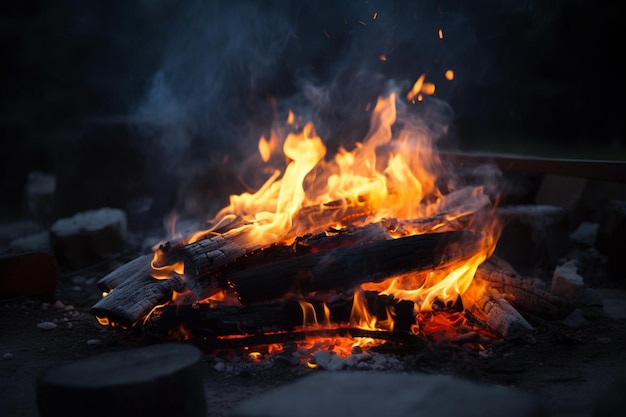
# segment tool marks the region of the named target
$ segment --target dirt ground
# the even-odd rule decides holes
[[[536,395],[553,416],[592,416],[600,397],[614,381],[626,378],[626,320],[603,317],[591,321],[586,327],[574,328],[538,320],[530,321],[536,330],[522,340],[495,343],[486,355],[458,347],[430,346],[418,352],[394,351],[387,352],[403,364],[403,372],[422,372],[455,375],[478,381],[515,387]],[[48,297],[0,299],[0,416],[15,417],[37,416],[36,381],[39,374],[47,368],[105,352],[117,351],[146,344],[138,336],[100,325],[88,310],[101,296],[95,284],[113,265],[107,264],[86,271],[61,274],[56,291]],[[238,402],[313,372],[332,372],[318,369],[313,370],[301,365],[261,364],[255,367],[237,368],[231,372],[220,371],[215,356],[208,354],[203,359],[209,417],[227,416]],[[601,283],[604,287],[621,286],[610,281]],[[43,322],[54,323],[53,329],[46,329]],[[624,401],[620,395],[616,400]],[[604,412],[603,417],[611,415]]]

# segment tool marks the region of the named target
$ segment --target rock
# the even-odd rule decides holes
[[[556,206],[540,205],[523,205],[498,208],[496,214],[503,225],[502,232],[496,248],[495,254],[506,260],[513,265],[515,269],[522,273],[529,273],[538,268],[553,268],[557,263],[559,259],[568,249],[569,239],[568,219],[564,209]]]
[[[626,276],[626,263],[623,258],[626,251],[626,201],[622,201],[612,200],[602,212],[595,243],[597,249],[608,257],[609,265],[615,276],[624,279]]]
[[[49,234],[47,231],[22,237],[14,240],[10,242],[9,247],[12,252],[52,252],[49,238]]]
[[[602,295],[595,290],[590,288],[584,283],[584,278],[577,273],[577,266],[575,261],[569,261],[555,269],[552,280],[551,293],[573,302],[581,309],[582,313],[585,318],[597,318],[602,316],[603,312],[603,300]]]
[[[340,417],[351,416],[368,417],[397,416],[410,417],[414,416],[445,417],[451,416],[480,417],[497,417],[505,415],[511,417],[537,417],[545,415],[536,398],[526,393],[502,386],[481,384],[445,375],[409,374],[399,373],[352,371],[341,372],[320,372],[303,378],[293,383],[244,401],[233,410],[233,417]]]
[[[30,253],[12,253],[0,256],[0,298],[14,297],[19,296],[38,296],[51,294],[56,288],[58,276],[58,269],[55,257],[51,253],[41,252],[34,252]]]
[[[41,330],[53,330],[57,328],[58,326],[56,323],[44,321],[37,324],[37,328]]]
[[[206,398],[204,390],[200,350],[190,345],[179,343],[164,343],[144,347],[102,354],[67,364],[57,366],[42,371],[37,381],[37,405],[40,417],[82,417],[86,416],[101,417],[135,417],[140,416],[163,417],[205,417],[207,412]]]
[[[101,208],[101,209],[79,213],[71,217],[61,219],[54,223],[50,230],[50,242],[60,264],[75,269],[87,266],[103,258],[107,255],[121,251],[124,247],[127,229],[126,224],[126,215],[123,210],[111,208]]]

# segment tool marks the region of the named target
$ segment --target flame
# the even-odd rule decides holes
[[[243,220],[223,234],[242,236],[247,248],[258,249],[277,243],[290,244],[298,237],[328,229],[379,222],[385,219],[417,219],[434,216],[441,220],[424,226],[408,224],[393,233],[393,237],[451,229],[449,224],[466,215],[476,213],[476,223],[467,226],[483,235],[482,246],[469,258],[450,262],[445,269],[397,276],[378,283],[366,283],[355,289],[350,325],[363,329],[394,331],[394,312],[390,308],[382,319],[369,310],[362,291],[376,291],[380,294],[414,302],[416,315],[431,312],[436,300],[451,301],[463,296],[463,304],[471,303],[483,289],[471,285],[476,270],[480,264],[492,254],[499,235],[499,227],[483,209],[491,204],[482,187],[457,188],[451,179],[448,185],[449,193],[444,195],[437,184],[443,165],[428,134],[405,123],[396,124],[400,103],[405,104],[395,91],[379,98],[373,106],[369,131],[351,150],[341,146],[332,158],[326,158],[326,147],[311,121],[299,126],[300,119],[290,110],[285,122],[287,129],[275,128],[270,135],[259,138],[258,149],[262,161],[268,164],[279,159],[286,165],[281,169],[275,168],[258,190],[230,196],[229,203],[209,223],[211,227],[180,239],[184,245],[216,233],[235,218]],[[184,263],[168,260],[168,247],[161,245],[155,251],[152,263],[152,276],[161,279],[184,274]],[[331,326],[330,310],[324,305],[324,318],[318,318],[314,307],[306,301],[299,301],[303,314],[303,328],[314,326]],[[422,73],[405,97],[410,103],[435,93],[435,85],[425,81],[426,75]],[[347,352],[355,345],[366,345],[373,342],[364,338],[348,342],[335,340],[322,342],[324,346]],[[201,302],[224,302],[229,295],[222,291]],[[303,214],[304,208],[324,213],[313,220]],[[272,158],[282,144],[283,158]],[[454,79],[454,73],[449,69],[445,78]],[[348,209],[353,210],[359,216],[349,216]],[[412,331],[419,332],[421,327],[417,323]],[[320,341],[306,341],[318,345]],[[333,210],[327,209],[331,202]]]
[[[414,102],[415,100],[419,101],[423,100],[421,94],[432,95],[435,93],[435,86],[433,83],[425,82],[425,74],[421,74],[416,81],[413,86],[411,90],[408,92],[406,97],[408,101]]]
[[[453,80],[455,75],[453,70],[449,70],[451,69],[447,70],[446,70],[445,74],[445,78],[450,81],[452,81]]]

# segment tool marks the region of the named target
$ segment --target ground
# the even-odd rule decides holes
[[[386,372],[423,372],[453,375],[491,384],[500,384],[521,389],[537,396],[553,416],[592,416],[599,397],[613,381],[626,377],[626,320],[603,317],[591,321],[587,326],[576,328],[529,318],[535,330],[522,340],[496,342],[485,355],[461,347],[446,345],[429,345],[418,351],[394,350],[384,353],[400,360],[403,370],[387,368]],[[114,264],[109,263],[79,272],[61,273],[56,291],[49,296],[0,299],[0,416],[20,417],[37,416],[36,381],[39,374],[47,368],[105,352],[118,351],[148,343],[136,335],[99,324],[88,309],[101,297],[94,283]],[[238,402],[313,372],[334,372],[320,369],[313,370],[302,365],[290,366],[283,363],[265,363],[249,366],[220,367],[217,356],[207,354],[203,360],[209,417],[227,416]],[[57,324],[54,329],[45,329],[44,322]]]

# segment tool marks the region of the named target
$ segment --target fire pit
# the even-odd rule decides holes
[[[490,341],[520,338],[533,329],[521,312],[552,320],[564,318],[575,309],[577,300],[564,298],[537,279],[523,277],[509,264],[493,254],[505,220],[496,211],[500,195],[497,187],[498,169],[487,164],[467,172],[441,159],[432,137],[423,127],[424,121],[410,112],[418,97],[433,91],[421,76],[407,95],[394,90],[379,98],[371,111],[370,131],[350,151],[341,147],[334,157],[325,159],[326,149],[312,124],[289,112],[284,122],[259,141],[259,156],[266,165],[277,161],[283,166],[264,170],[272,174],[257,191],[230,196],[230,202],[203,229],[176,236],[155,246],[152,254],[142,255],[100,279],[98,285],[105,296],[90,309],[103,325],[132,329],[153,340],[187,340],[206,349],[245,348],[268,353],[279,344],[307,349],[307,354],[295,353],[293,360],[314,366],[316,351],[329,349],[341,358],[339,368],[354,351],[381,344],[412,345],[416,350],[427,341],[455,343],[483,351]]]

